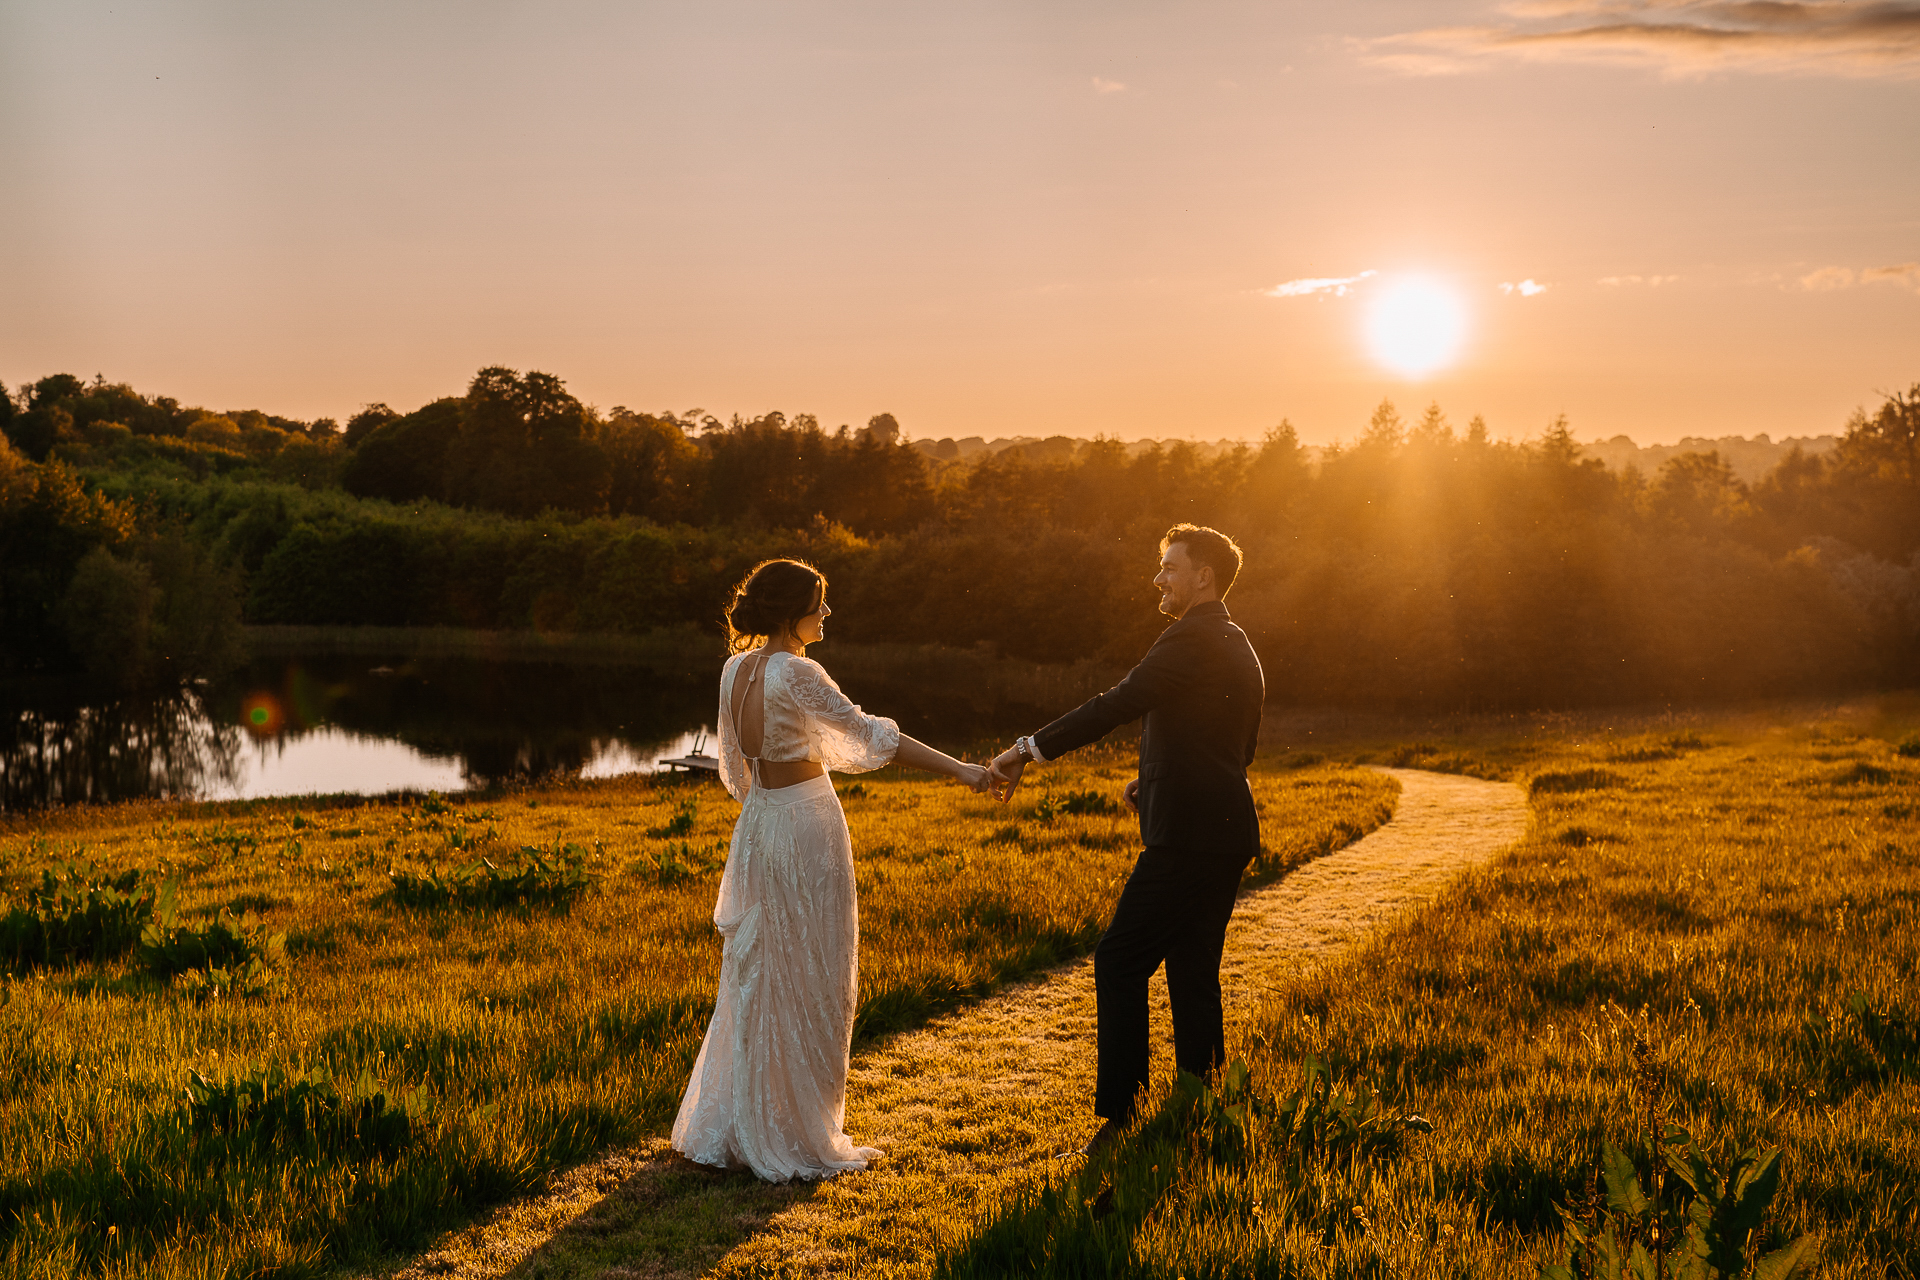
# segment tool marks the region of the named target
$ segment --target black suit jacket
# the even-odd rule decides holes
[[[1049,760],[1099,739],[1121,725],[1145,717],[1140,747],[1139,809],[1144,844],[1251,858],[1259,848],[1258,820],[1245,773],[1255,753],[1264,696],[1264,673],[1243,631],[1232,622],[1224,604],[1203,601],[1166,628],[1137,666],[1117,685],[1049,724],[1033,737],[1040,753]]]

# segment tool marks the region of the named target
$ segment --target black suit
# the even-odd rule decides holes
[[[1094,1110],[1104,1118],[1125,1120],[1148,1076],[1147,981],[1165,960],[1179,1068],[1204,1076],[1225,1057],[1218,968],[1240,875],[1259,848],[1258,819],[1245,773],[1256,748],[1265,684],[1256,655],[1222,603],[1195,604],[1166,630],[1124,680],[1033,735],[1040,754],[1052,760],[1143,716],[1138,803],[1144,848],[1095,954],[1099,1021],[1099,1073]]]

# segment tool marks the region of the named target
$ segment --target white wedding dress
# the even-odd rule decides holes
[[[728,791],[742,802],[713,917],[725,943],[714,1012],[670,1136],[673,1147],[706,1165],[748,1168],[765,1180],[818,1179],[865,1167],[879,1152],[853,1146],[843,1131],[848,1060],[857,993],[858,913],[849,831],[830,774],[772,791],[759,785],[755,763],[743,754],[734,717],[734,681],[743,668],[762,680],[763,726],[760,761],[815,760],[829,769],[860,773],[889,763],[899,744],[895,721],[867,715],[848,700],[818,663],[778,652],[765,659],[737,654],[721,676],[718,744],[721,775]]]

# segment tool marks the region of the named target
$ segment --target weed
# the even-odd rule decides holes
[[[541,906],[557,912],[566,912],[581,895],[599,886],[597,877],[586,870],[586,853],[569,843],[550,858],[546,852],[527,844],[519,849],[523,862],[516,871],[504,871],[485,857],[448,874],[390,871],[389,901],[403,907],[430,910],[454,906],[487,909]]]
[[[425,1092],[416,1089],[393,1100],[365,1073],[343,1094],[321,1069],[292,1077],[277,1065],[215,1083],[196,1072],[190,1073],[187,1091],[190,1130],[200,1141],[220,1141],[231,1152],[257,1158],[266,1154],[370,1158],[394,1159],[414,1141],[415,1117],[426,1110]]]
[[[1122,805],[1097,791],[1090,789],[1066,792],[1060,797],[1060,809],[1067,814],[1081,816],[1118,814]]]
[[[689,798],[680,802],[673,817],[665,823],[647,830],[648,835],[656,839],[671,839],[684,837],[691,833],[698,821],[699,804],[697,798]]]
[[[1920,758],[1920,733],[1911,733],[1904,737],[1895,747],[1896,754],[1908,758]]]
[[[1555,1202],[1563,1231],[1559,1261],[1540,1265],[1539,1280],[1704,1280],[1743,1273],[1748,1265],[1747,1250],[1780,1188],[1780,1150],[1760,1147],[1739,1153],[1724,1171],[1715,1169],[1692,1134],[1669,1116],[1670,1070],[1643,1034],[1635,1033],[1632,1044],[1634,1123],[1648,1153],[1650,1196],[1644,1189],[1632,1157],[1602,1138],[1599,1183],[1605,1187],[1604,1201],[1590,1189],[1584,1214]],[[1805,1234],[1754,1262],[1755,1274],[1770,1280],[1786,1280],[1813,1256],[1813,1238]],[[1668,1172],[1685,1188],[1669,1195]]]
[[[61,862],[42,872],[40,885],[28,892],[26,906],[13,908],[0,921],[0,961],[19,969],[114,958],[125,953],[140,936],[143,925],[153,914],[155,890],[133,869],[113,877],[88,861]]]
[[[285,935],[269,934],[248,915],[237,924],[224,915],[199,930],[180,924],[178,917],[178,879],[170,878],[160,886],[152,920],[142,930],[138,950],[139,964],[162,979],[203,970],[185,989],[196,995],[263,993],[271,980],[270,966],[285,957]]]
[[[1781,1152],[1773,1147],[1740,1152],[1724,1170],[1715,1167],[1686,1128],[1670,1124],[1664,1135],[1659,1161],[1686,1190],[1668,1199],[1663,1193],[1664,1178],[1656,1177],[1651,1198],[1644,1190],[1632,1159],[1611,1144],[1603,1141],[1600,1176],[1605,1188],[1604,1209],[1587,1217],[1559,1205],[1564,1235],[1560,1261],[1540,1266],[1540,1280],[1575,1280],[1578,1276],[1609,1280],[1707,1280],[1744,1274],[1750,1264],[1757,1280],[1787,1280],[1810,1266],[1817,1250],[1813,1236],[1802,1235],[1763,1256],[1751,1257],[1748,1250],[1780,1188]]]

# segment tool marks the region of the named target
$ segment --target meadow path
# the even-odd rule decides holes
[[[1086,1106],[1092,1090],[1095,1006],[1090,958],[1063,967],[857,1055],[851,1067],[846,1129],[857,1144],[881,1148],[886,1156],[870,1171],[811,1186],[767,1187],[748,1177],[708,1174],[668,1151],[664,1140],[609,1156],[560,1178],[546,1195],[504,1208],[400,1273],[407,1277],[669,1277],[707,1273],[725,1276],[926,1276],[932,1250],[1065,1150],[1087,1139],[1097,1122]],[[1402,785],[1393,820],[1343,850],[1305,864],[1276,883],[1241,897],[1230,926],[1223,965],[1230,1048],[1269,990],[1294,973],[1332,959],[1352,941],[1520,839],[1529,823],[1526,798],[1516,785],[1411,770],[1386,770]],[[1163,977],[1153,988],[1156,1076],[1171,1073],[1170,1034]],[[723,1253],[709,1245],[718,1218],[738,1243]]]

